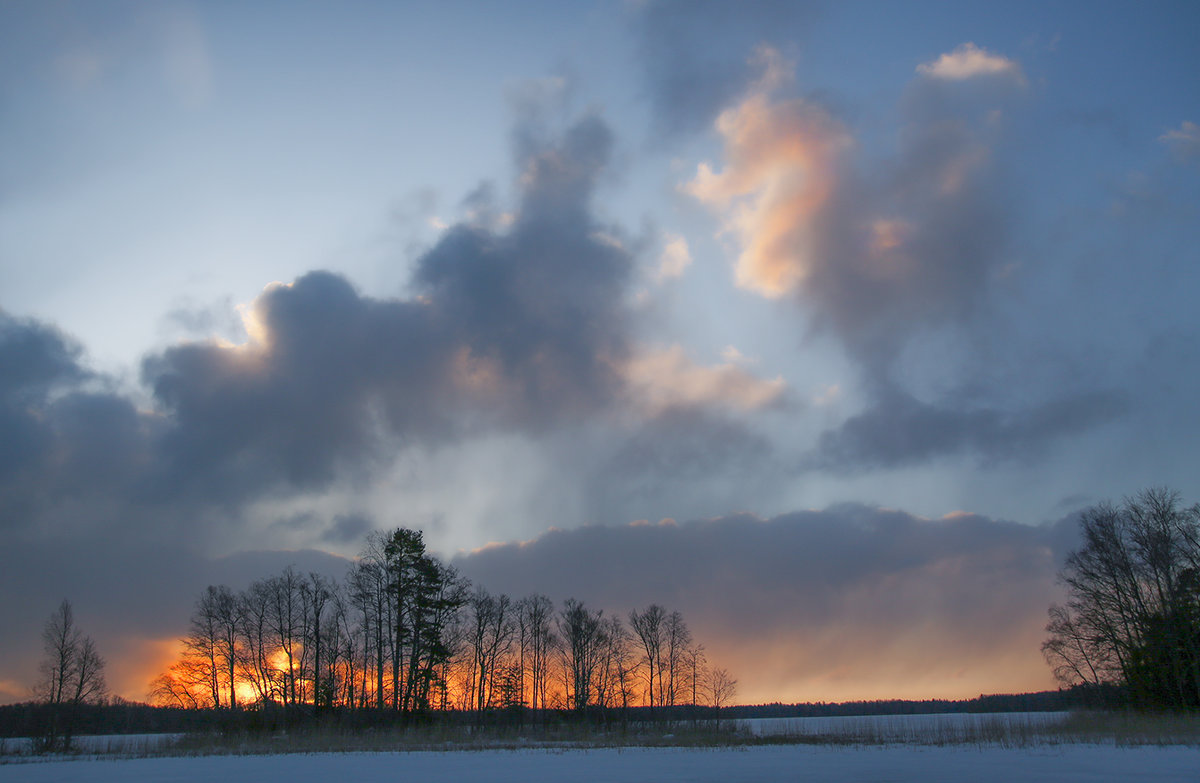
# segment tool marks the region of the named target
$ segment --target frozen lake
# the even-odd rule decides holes
[[[451,780],[467,783],[526,783],[531,780],[573,781],[577,783],[644,783],[678,781],[724,783],[740,780],[771,781],[896,781],[1002,783],[1017,780],[1028,783],[1133,781],[1195,783],[1200,769],[1200,749],[1175,747],[1120,747],[1073,745],[1030,749],[898,746],[839,748],[811,746],[779,746],[713,750],[663,749],[369,753],[34,762],[0,765],[0,781],[98,783],[166,781],[192,783],[219,780],[223,783],[259,783],[265,780],[284,780],[290,783],[327,783],[334,780],[380,781]]]
[[[993,734],[1036,734],[1038,730],[1061,723],[1069,716],[1070,712],[1014,712],[1010,713],[967,713],[907,715],[823,717],[746,719],[735,722],[759,736],[819,736],[898,743],[925,743],[967,741]]]

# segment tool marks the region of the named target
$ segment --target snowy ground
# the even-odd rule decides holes
[[[1074,745],[1033,749],[895,746],[839,748],[807,746],[781,746],[715,750],[663,749],[370,753],[35,762],[0,765],[0,782],[45,783],[70,780],[74,783],[104,783],[149,781],[247,783],[281,779],[292,783],[327,783],[333,780],[378,781],[447,780],[469,783],[525,783],[532,780],[619,783],[678,781],[724,783],[741,780],[768,781],[894,781],[1007,783],[1134,781],[1195,783],[1200,777],[1200,749],[1175,747],[1116,748],[1109,746]]]
[[[931,744],[968,741],[1000,734],[1017,737],[1022,734],[1036,735],[1039,730],[1061,723],[1070,716],[1070,712],[1012,712],[1008,713],[971,713],[904,715],[747,719],[735,721],[757,736],[821,736],[882,742]]]

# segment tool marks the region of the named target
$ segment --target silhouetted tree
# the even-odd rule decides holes
[[[471,650],[472,672],[470,680],[474,688],[473,708],[482,711],[493,706],[496,681],[501,662],[509,651],[515,632],[511,599],[506,595],[493,596],[482,588],[476,588],[468,604],[471,634]]]
[[[71,604],[65,599],[47,621],[43,631],[43,658],[40,665],[41,678],[34,692],[50,707],[48,724],[39,742],[42,751],[69,750],[79,706],[101,701],[106,693],[104,662],[91,638],[83,635],[76,625]]]
[[[708,671],[706,679],[707,694],[716,716],[718,725],[720,720],[720,710],[730,702],[736,693],[737,681],[731,677],[728,671],[723,668],[715,668]]]
[[[656,703],[656,684],[661,677],[660,668],[665,633],[666,613],[665,608],[653,603],[641,612],[635,610],[630,613],[630,625],[639,642],[647,681],[646,696],[648,705],[652,710]]]
[[[1179,494],[1159,487],[1141,492],[1118,506],[1104,504],[1087,509],[1080,517],[1083,546],[1069,556],[1060,575],[1068,594],[1066,606],[1052,605],[1043,653],[1063,684],[1124,684],[1140,704],[1179,708],[1200,706],[1200,506],[1182,507]]]
[[[558,619],[558,627],[561,640],[566,684],[569,690],[568,697],[573,708],[583,710],[592,703],[593,681],[603,648],[603,634],[602,611],[592,612],[581,602],[573,598],[566,601]]]
[[[692,643],[692,636],[680,612],[675,611],[666,617],[664,625],[664,640],[663,659],[660,665],[660,684],[664,685],[660,703],[673,707],[678,701],[679,691],[685,680],[684,672],[688,649]]]
[[[530,692],[529,705],[535,710],[546,707],[547,687],[549,679],[549,667],[556,640],[552,627],[553,612],[553,602],[545,595],[536,594],[522,600],[518,607],[518,614],[524,629],[522,651],[528,650],[528,656],[523,655],[524,666],[530,671]]]
[[[336,585],[317,573],[310,573],[307,579],[301,583],[300,592],[304,609],[304,645],[305,659],[311,649],[312,702],[315,711],[332,700],[332,672],[324,671],[322,654],[329,658],[335,648],[329,639],[336,634],[337,626],[327,615],[335,595]]]

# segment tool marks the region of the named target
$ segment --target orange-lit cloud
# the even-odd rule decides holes
[[[675,406],[712,406],[744,410],[762,409],[779,403],[786,397],[787,386],[782,377],[767,380],[756,377],[731,360],[715,366],[700,365],[691,360],[681,346],[674,345],[660,350],[645,350],[632,356],[623,367],[624,376],[633,396],[643,408],[654,414]]]
[[[828,108],[813,101],[780,95],[787,82],[779,73],[786,65],[777,57],[763,64],[766,75],[738,102],[720,115],[715,128],[723,143],[722,164],[702,163],[681,189],[717,212],[722,234],[733,239],[737,285],[768,297],[796,296],[814,328],[833,331],[875,380],[882,381],[907,341],[930,327],[964,321],[976,308],[1005,259],[1006,201],[997,157],[1008,111],[1024,78],[1018,63],[968,44],[919,67],[898,108],[901,122],[897,148],[880,160],[866,161],[853,131]]]
[[[735,234],[742,248],[735,268],[738,285],[774,298],[790,292],[805,280],[818,248],[817,220],[834,191],[842,155],[853,143],[847,131],[821,107],[799,99],[772,102],[766,91],[755,92],[735,107],[722,112],[716,124],[725,144],[725,167],[718,173],[707,162],[700,165],[694,178],[683,186],[684,192],[725,213],[725,230]]]

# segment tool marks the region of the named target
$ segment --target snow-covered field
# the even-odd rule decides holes
[[[0,781],[98,783],[157,781],[188,783],[217,780],[223,783],[259,783],[265,780],[284,780],[290,783],[327,783],[332,780],[375,781],[461,781],[465,783],[524,783],[534,780],[617,783],[676,781],[727,783],[731,781],[973,781],[983,783],[1086,781],[1164,781],[1195,783],[1200,777],[1200,749],[1176,747],[1123,747],[1075,745],[1020,750],[956,746],[936,747],[898,746],[838,748],[794,745],[714,750],[678,749],[606,749],[600,750],[367,753],[37,762],[0,765]]]

